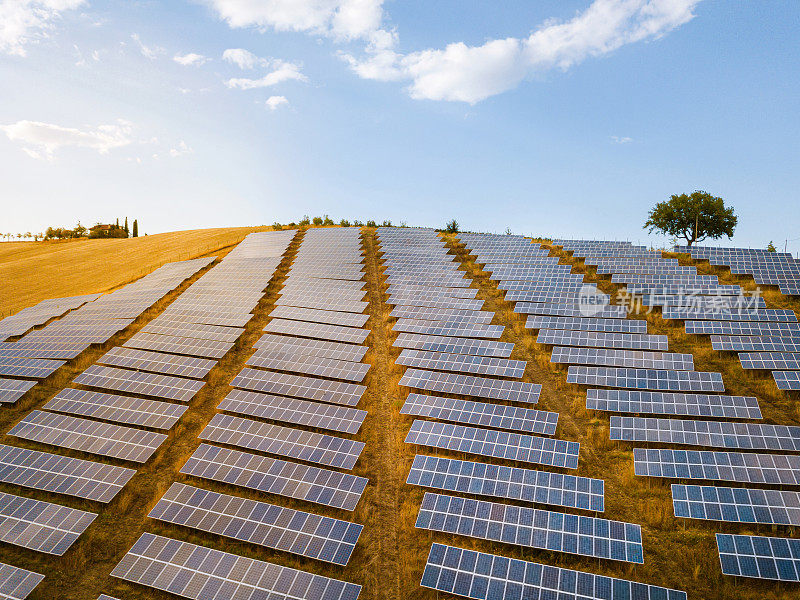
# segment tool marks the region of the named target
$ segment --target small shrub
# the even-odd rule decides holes
[[[302,219],[300,220],[299,224],[301,227],[304,226],[308,226],[310,223],[310,219],[308,215],[304,215]]]
[[[325,213],[324,218],[322,225],[327,226],[332,226],[334,225],[334,221],[329,217],[330,216],[326,214]]]
[[[274,222],[272,225],[273,230],[282,230],[284,226],[277,222]]]
[[[392,227],[392,224],[390,220],[384,220],[382,224],[383,227]]]
[[[341,219],[340,223],[338,224],[342,227],[350,227],[350,221],[345,219]]]
[[[450,221],[446,224],[445,232],[449,233],[458,233],[459,229],[459,225],[457,221],[454,219]]]
[[[293,222],[291,222],[288,224],[289,228],[295,228],[297,227],[297,223]]]
[[[361,221],[356,219],[356,220],[353,221],[353,225],[359,227],[363,227],[364,225],[365,224]]]
[[[369,220],[366,222],[366,226],[368,227],[372,227],[374,228],[378,226],[374,220]]]
[[[321,226],[323,223],[323,218],[321,217],[314,217],[312,223],[316,226]]]

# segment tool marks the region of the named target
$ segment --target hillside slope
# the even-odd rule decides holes
[[[238,243],[249,233],[264,229],[255,227],[240,227],[179,231],[127,239],[82,240],[66,242],[13,242],[0,244],[0,319],[48,298],[108,291],[142,276],[167,262],[195,258]]]

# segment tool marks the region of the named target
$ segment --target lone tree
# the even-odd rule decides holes
[[[454,234],[459,232],[459,226],[458,222],[454,219],[450,221],[446,224],[445,232],[449,233]]]
[[[133,222],[132,233],[132,237],[138,237],[138,222],[135,218]]]
[[[716,239],[725,236],[732,238],[738,219],[732,207],[726,207],[722,198],[713,196],[705,191],[696,191],[691,194],[672,195],[668,201],[658,203],[650,212],[644,227],[651,233],[655,230],[671,236],[684,238],[690,248],[693,243],[709,238]]]

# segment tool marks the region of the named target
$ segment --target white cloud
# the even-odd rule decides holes
[[[160,55],[165,53],[165,49],[158,46],[148,46],[143,43],[140,38],[138,34],[135,33],[130,36],[134,41],[138,47],[142,55],[150,60],[154,60]]]
[[[588,58],[602,56],[628,44],[660,37],[694,18],[693,10],[700,0],[595,0],[587,9],[566,22],[548,21],[525,39],[509,38],[489,41],[480,46],[468,46],[461,42],[449,44],[443,49],[429,49],[405,55],[394,52],[392,40],[380,39],[382,31],[372,35],[364,58],[358,59],[350,55],[342,55],[360,77],[384,81],[409,80],[408,92],[413,98],[467,102],[472,104],[515,87],[526,77],[554,69],[566,70]]]
[[[20,56],[26,56],[25,45],[47,36],[54,26],[54,22],[59,19],[62,12],[75,9],[84,4],[86,0],[0,0],[0,52]]]
[[[169,150],[169,155],[174,158],[187,154],[193,153],[193,151],[182,139],[177,146]]]
[[[343,39],[368,39],[371,34],[380,27],[382,19],[382,0],[209,0],[212,6],[222,18],[233,28],[254,27],[265,29],[271,28],[280,31],[292,31],[303,32]]]
[[[624,144],[629,143],[633,141],[634,140],[630,137],[611,136],[611,139],[613,143],[618,144]]]
[[[193,66],[191,65],[199,66],[204,64],[210,60],[206,57],[202,55],[194,53],[188,53],[183,55],[177,54],[172,58],[175,62],[184,66]]]
[[[289,103],[288,99],[284,96],[270,96],[265,102],[266,106],[273,111],[283,105],[288,105]]]
[[[114,124],[100,125],[93,129],[89,128],[80,129],[27,120],[23,120],[7,125],[0,125],[0,131],[4,132],[10,140],[22,144],[22,150],[34,158],[51,158],[55,152],[64,147],[79,147],[92,149],[97,151],[101,154],[106,154],[112,149],[132,144],[133,125],[129,122],[120,119]]]
[[[229,88],[246,90],[272,86],[290,80],[307,81],[307,77],[300,72],[300,67],[296,64],[280,61],[273,61],[273,70],[262,77],[258,79],[240,78],[233,78],[228,80],[226,84]]]
[[[236,65],[241,69],[251,69],[257,66],[266,66],[270,63],[269,59],[261,58],[245,49],[239,48],[233,49],[226,49],[223,53],[222,57],[225,61]]]

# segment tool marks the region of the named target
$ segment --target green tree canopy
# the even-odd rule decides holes
[[[648,218],[644,226],[649,232],[658,231],[664,234],[685,239],[688,246],[708,238],[716,239],[724,236],[732,238],[738,219],[732,207],[726,207],[722,198],[713,196],[705,191],[696,191],[691,194],[672,195],[669,200],[658,203],[649,213]]]

